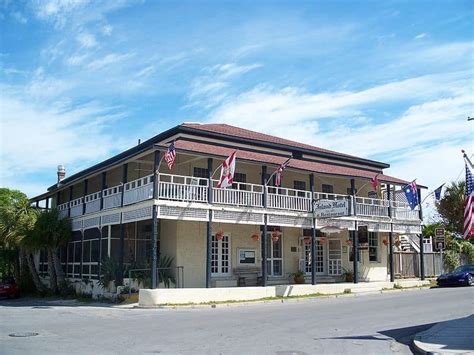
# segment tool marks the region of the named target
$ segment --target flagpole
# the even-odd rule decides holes
[[[277,173],[281,166],[282,166],[288,163],[292,158],[293,157],[289,157],[286,161],[279,165],[277,169],[273,172],[265,182],[265,183],[267,186],[273,176]]]
[[[467,155],[465,151],[466,150],[461,150],[462,154],[463,152],[463,157],[469,164],[472,170],[473,168],[474,170],[474,166],[473,164]]]

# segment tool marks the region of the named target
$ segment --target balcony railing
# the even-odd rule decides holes
[[[91,213],[99,211],[100,209],[101,192],[98,192],[91,194],[84,197],[84,199],[86,206],[85,213]]]
[[[356,214],[362,216],[368,216],[387,217],[389,216],[388,212],[389,202],[388,200],[375,199],[371,198],[356,197]]]
[[[70,211],[70,217],[76,217],[83,214],[83,206],[85,202],[85,214],[101,211],[101,199],[103,199],[102,209],[106,210],[122,206],[122,188],[123,190],[123,205],[129,205],[153,198],[153,174],[120,185],[108,188],[71,201],[58,206],[62,216],[66,217]],[[159,174],[158,199],[185,202],[208,203],[209,179],[169,174]],[[347,200],[349,195],[318,192],[313,194],[309,191],[286,188],[267,186],[266,191],[267,198],[266,205],[268,209],[303,212],[311,212],[313,199],[317,201],[324,200]],[[217,181],[212,179],[212,203],[218,205],[225,205],[258,208],[264,208],[264,186],[256,184],[235,182],[230,188],[217,188]],[[390,202],[386,200],[360,197],[356,197],[355,201],[356,215],[366,217],[389,217],[388,211]],[[411,210],[407,203],[395,201],[391,201],[392,213],[392,218],[402,220],[419,221],[419,209]],[[353,208],[351,203],[350,211],[352,215]]]
[[[124,193],[123,204],[128,205],[149,199],[153,198],[153,177],[154,176],[150,175],[145,177],[129,182],[124,185]]]
[[[217,180],[213,180],[212,202],[216,204],[233,205],[237,206],[256,207],[263,207],[263,186],[254,184],[245,183],[241,183],[237,182],[233,184],[232,188],[217,188]]]
[[[274,187],[267,186],[267,208],[309,212],[311,209],[311,204],[312,200],[310,191],[299,190],[286,188]]]
[[[208,203],[208,179],[185,176],[181,176],[168,174],[159,174],[159,199],[189,202],[199,202]]]

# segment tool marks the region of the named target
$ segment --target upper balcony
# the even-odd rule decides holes
[[[350,206],[354,206],[353,196],[347,195],[317,192],[287,188],[235,182],[231,188],[217,188],[217,180],[212,180],[212,189],[209,189],[209,180],[190,176],[175,175],[159,173],[158,196],[159,200],[205,204],[211,203],[216,206],[229,206],[250,209],[264,209],[282,212],[286,211],[308,213],[312,212],[312,201],[317,200],[351,200]],[[78,198],[58,206],[63,216],[75,217],[97,212],[134,204],[139,202],[153,199],[153,174],[138,179]],[[355,211],[351,208],[351,215],[355,215],[360,219],[389,219],[389,207],[391,207],[392,219],[404,221],[419,221],[419,212],[418,207],[413,211],[406,202],[392,201],[384,199],[368,198],[355,196]],[[211,199],[209,199],[209,191],[211,191]]]

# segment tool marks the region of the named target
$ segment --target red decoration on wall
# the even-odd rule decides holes
[[[219,231],[217,233],[216,231],[215,237],[217,241],[218,239],[218,241],[223,239],[224,233],[223,231]]]
[[[253,234],[251,237],[252,240],[254,241],[258,241],[259,239],[259,235],[257,234]]]

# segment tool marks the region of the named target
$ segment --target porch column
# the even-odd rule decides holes
[[[39,208],[39,200],[36,200],[35,203],[35,207],[38,208]]]
[[[391,187],[390,184],[387,184],[387,197],[389,204],[388,211],[388,215],[390,219],[390,223],[389,242],[389,265],[390,281],[394,283],[394,275],[393,254],[393,232],[392,211],[391,191]]]
[[[108,189],[107,188],[107,182],[106,184],[107,177],[107,173],[105,170],[101,175],[101,189],[100,206],[100,210],[103,210],[104,206],[104,190]]]
[[[68,214],[69,219],[71,216],[71,203],[73,195],[73,188],[72,184],[69,188],[69,197]]]
[[[84,182],[83,199],[82,212],[83,216],[86,212],[86,208],[85,197],[88,193],[88,179],[85,179]]]
[[[151,272],[151,288],[153,289],[157,288],[158,281],[157,276],[158,259],[160,252],[158,246],[159,223],[158,218],[158,207],[155,203],[159,196],[159,169],[161,152],[159,150],[155,150],[154,155],[154,159],[153,172],[154,176],[153,183],[153,195],[152,218],[152,249]]]
[[[423,280],[425,279],[424,264],[424,253],[423,234],[421,233],[419,237],[420,237],[420,279]],[[422,220],[423,216],[422,212],[421,197],[421,189],[417,187],[417,196],[419,204],[419,217],[420,221]]]
[[[267,252],[266,248],[267,230],[267,216],[265,212],[264,217],[264,224],[261,228],[262,235],[261,242],[261,254],[262,282],[262,286],[265,287],[267,286]],[[264,185],[263,198],[263,206],[266,211],[267,205],[267,186],[266,182],[267,178],[267,166],[262,166],[261,176],[262,182],[263,187]]]
[[[121,215],[120,226],[120,232],[119,255],[119,265],[117,285],[123,285],[124,251],[125,226],[122,221],[123,213],[122,211]],[[128,169],[128,163],[125,163],[122,167],[122,180],[121,203],[121,207],[123,207],[124,201],[125,184],[127,183]]]
[[[212,244],[212,211],[213,210],[209,209],[209,218],[207,224],[207,232],[206,255],[206,288],[211,288],[211,274]],[[213,163],[213,159],[208,157],[208,203],[211,207],[212,203],[212,183]]]
[[[309,178],[311,195],[311,200],[312,222],[312,226],[311,249],[311,279],[312,285],[316,285],[316,259],[315,255],[316,247],[316,225],[315,227],[316,222],[314,206],[314,189],[314,174],[310,174]]]
[[[354,283],[359,283],[358,264],[359,249],[358,232],[358,222],[356,219],[354,223],[355,225],[355,229],[352,233],[353,247],[353,265],[354,279]],[[351,179],[351,191],[353,207],[353,213],[355,217],[356,215],[356,194],[355,179]]]
[[[57,191],[56,196],[56,202],[55,206],[57,209],[60,204],[60,191]]]
[[[45,208],[48,209],[49,209],[49,199],[51,198],[47,197],[45,201],[46,201],[45,204]]]

